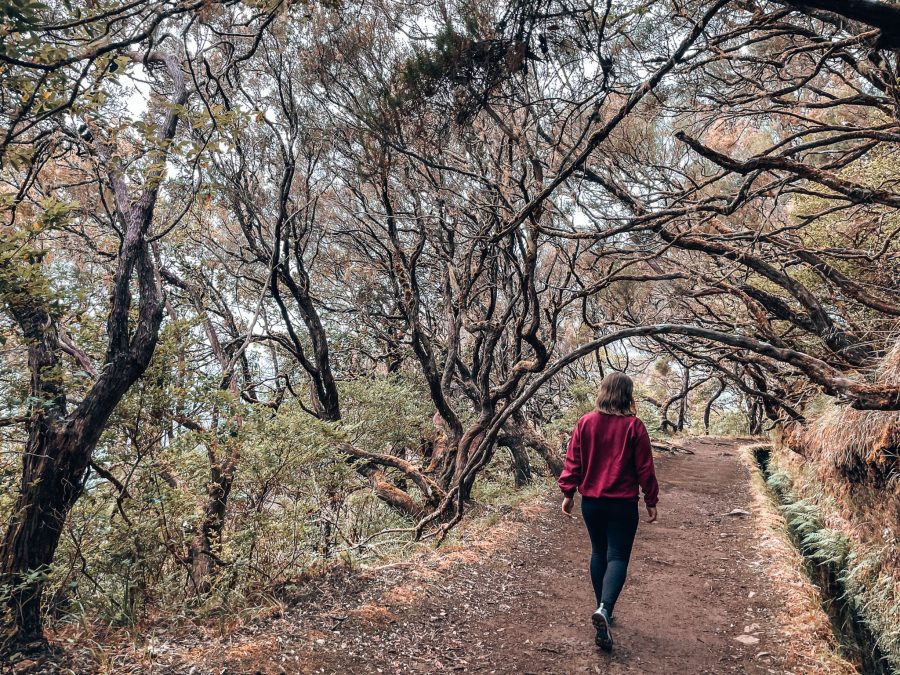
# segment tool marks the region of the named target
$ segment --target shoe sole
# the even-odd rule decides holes
[[[592,614],[592,623],[597,631],[596,642],[597,646],[604,651],[608,652],[612,650],[613,646],[613,641],[608,621],[599,613]]]

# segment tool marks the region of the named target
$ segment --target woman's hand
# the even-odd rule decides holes
[[[572,512],[574,505],[574,501],[573,497],[565,496],[562,503],[561,510],[564,515],[570,518],[572,517]]]
[[[647,520],[644,522],[650,523],[654,523],[657,519],[657,510],[656,506],[647,506],[646,508],[648,516]]]

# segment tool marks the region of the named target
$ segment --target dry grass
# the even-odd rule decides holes
[[[807,500],[819,509],[825,526],[843,533],[848,538],[850,551],[843,574],[843,581],[849,598],[855,605],[858,613],[876,637],[883,652],[896,669],[900,669],[900,542],[900,496],[866,482],[851,482],[824,457],[819,457],[817,445],[808,445],[805,457],[776,446],[773,456],[779,468],[790,475],[798,498]]]
[[[848,538],[850,551],[843,574],[843,583],[858,613],[876,637],[882,650],[895,668],[900,669],[900,522],[900,411],[858,411],[842,406],[830,406],[805,429],[798,426],[787,430],[776,444],[774,454],[779,466],[790,475],[799,498],[811,501],[821,512],[826,526],[838,531]],[[900,340],[879,367],[876,377],[880,384],[900,385]]]
[[[817,459],[838,472],[850,482],[867,482],[889,494],[895,494],[900,486],[900,463],[897,458],[900,447],[900,412],[864,411],[836,407],[819,417],[806,431],[796,430],[785,438],[791,448],[803,453],[814,452]]]
[[[793,478],[801,497],[812,500],[822,510],[827,525],[848,535],[855,555],[851,561],[848,582],[864,596],[863,612],[870,624],[894,625],[887,640],[890,654],[900,668],[900,581],[900,466],[900,412],[862,411],[834,406],[813,421],[807,429],[796,427],[785,433],[775,447],[779,462]],[[877,375],[879,383],[900,384],[900,341],[882,363]]]
[[[777,618],[779,632],[784,638],[797,662],[797,672],[812,675],[849,675],[858,673],[852,664],[842,657],[828,617],[821,606],[818,589],[803,574],[803,559],[789,539],[786,522],[772,499],[761,474],[756,466],[753,453],[760,444],[743,446],[741,454],[750,471],[752,487],[753,503],[760,549],[766,562],[766,574],[776,594],[782,598],[783,603]]]
[[[348,614],[363,625],[374,627],[384,627],[397,620],[396,615],[384,606],[369,603],[355,609],[349,611]]]
[[[890,532],[890,539],[900,538],[900,463],[897,458],[900,447],[900,414],[869,411],[841,410],[827,413],[811,425],[807,431],[795,431],[784,438],[784,445],[794,453],[783,453],[782,464],[786,464],[792,475],[804,478],[813,494],[820,492],[837,505],[830,516],[836,521],[835,525],[860,542],[871,545],[883,543],[885,530]]]

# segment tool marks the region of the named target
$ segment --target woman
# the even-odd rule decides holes
[[[598,607],[592,616],[597,646],[609,652],[613,645],[610,627],[614,607],[625,581],[628,563],[639,520],[638,503],[638,486],[642,488],[649,522],[657,519],[658,484],[655,475],[649,436],[643,423],[636,416],[632,379],[622,373],[612,373],[603,379],[596,401],[596,409],[581,418],[573,429],[563,470],[558,483],[565,496],[562,505],[563,514],[571,517],[576,490],[582,494],[582,512],[592,546],[590,573]]]

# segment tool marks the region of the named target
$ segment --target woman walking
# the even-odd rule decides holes
[[[582,494],[582,513],[592,545],[590,573],[598,607],[592,616],[597,646],[609,652],[614,644],[610,628],[615,604],[625,582],[628,563],[639,520],[638,503],[638,487],[642,488],[649,522],[654,522],[657,516],[658,484],[655,475],[649,436],[643,423],[636,416],[632,379],[622,373],[612,373],[603,379],[596,401],[596,409],[582,417],[575,426],[570,441],[563,471],[558,481],[564,496],[562,512],[571,517],[576,490]]]

